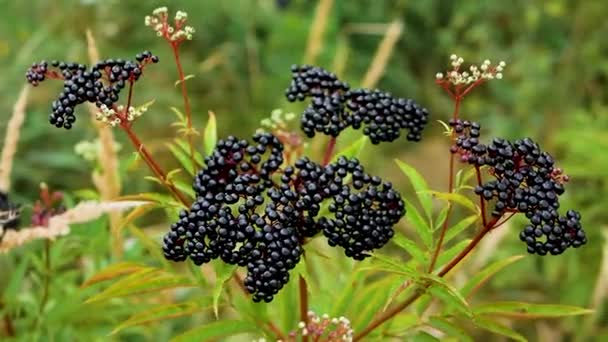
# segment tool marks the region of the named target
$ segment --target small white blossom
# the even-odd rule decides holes
[[[439,72],[436,74],[436,79],[440,80],[444,78],[444,77],[443,73]]]

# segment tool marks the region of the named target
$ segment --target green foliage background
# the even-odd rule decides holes
[[[360,157],[371,171],[391,179],[401,190],[410,186],[391,160],[398,157],[417,167],[434,189],[447,187],[448,143],[435,120],[447,120],[451,114],[451,102],[434,83],[434,74],[447,68],[448,56],[454,52],[471,62],[506,60],[508,64],[502,81],[489,83],[464,102],[463,116],[481,122],[485,137],[533,137],[552,154],[572,178],[562,207],[580,209],[590,243],[580,250],[571,250],[559,257],[526,257],[482,289],[482,298],[577,305],[596,309],[594,315],[561,320],[515,321],[515,329],[531,340],[542,339],[548,328],[567,338],[589,339],[592,335],[608,337],[607,296],[594,303],[592,298],[599,275],[608,222],[605,200],[608,195],[608,138],[608,20],[608,1],[448,1],[335,0],[317,64],[330,69],[339,64],[341,77],[357,87],[369,67],[383,33],[356,31],[364,23],[388,23],[401,18],[404,31],[377,86],[403,97],[411,97],[431,110],[433,119],[421,145],[400,141],[379,148],[367,146]],[[304,105],[287,103],[282,94],[290,78],[289,65],[302,62],[317,1],[293,0],[285,10],[278,9],[272,0],[172,1],[70,1],[63,0],[3,1],[0,25],[0,132],[4,129],[29,63],[43,59],[87,60],[85,29],[90,28],[95,34],[102,56],[128,58],[147,48],[161,57],[161,63],[149,69],[136,88],[136,104],[156,99],[152,108],[137,125],[136,130],[165,165],[176,165],[163,141],[176,133],[166,127],[175,119],[168,107],[182,104],[179,92],[173,85],[176,75],[169,49],[143,23],[143,16],[162,4],[189,12],[189,23],[197,29],[194,40],[183,45],[184,70],[196,76],[188,82],[196,126],[203,127],[210,109],[218,115],[218,135],[250,135],[275,107],[300,113]],[[59,85],[43,84],[32,95],[13,173],[13,197],[24,204],[36,199],[39,182],[70,192],[91,187],[90,166],[73,152],[76,142],[96,137],[84,108],[73,131],[57,130],[46,123],[51,101]],[[67,328],[50,328],[57,340],[88,339],[76,325],[89,325],[88,338],[100,338],[118,318],[92,314],[85,322],[63,321],[51,316],[46,325],[59,324]],[[61,250],[77,254],[90,248],[104,250],[104,221],[83,228],[64,242]],[[42,255],[43,243],[34,243],[3,259],[0,280],[5,284],[18,274],[24,255]],[[76,293],[84,299],[88,295],[76,291],[76,287],[95,270],[111,262],[101,254],[83,274],[75,271],[53,290],[68,297]],[[487,258],[491,261],[525,252],[517,236],[521,220],[504,229],[512,230]],[[190,323],[180,320],[120,336],[126,339],[170,335]],[[128,171],[123,193],[148,191],[155,185],[142,179],[149,172],[143,167]],[[38,295],[35,280],[30,286],[12,290],[12,294],[25,301]],[[122,158],[127,161],[133,153],[121,133],[117,132],[118,139],[123,141]],[[68,255],[55,255],[57,267],[61,267],[63,259],[74,260]],[[160,218],[148,217],[148,224],[167,224]],[[127,259],[146,257],[136,250],[127,255]]]

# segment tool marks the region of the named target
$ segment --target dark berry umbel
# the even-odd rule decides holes
[[[391,183],[384,182],[378,177],[372,177],[365,173],[363,168],[356,159],[347,159],[341,156],[337,162],[326,167],[325,172],[333,181],[329,186],[332,190],[333,195],[328,210],[333,214],[333,218],[320,218],[318,224],[327,238],[330,246],[341,246],[344,250],[346,255],[360,261],[368,256],[367,252],[383,247],[394,234],[393,226],[405,215],[404,204],[399,193],[393,189]],[[346,179],[349,175],[351,177],[350,181]]]
[[[586,243],[586,237],[580,223],[580,214],[572,210],[568,211],[565,217],[560,217],[558,211],[560,205],[559,196],[565,192],[563,184],[567,179],[560,169],[555,167],[552,156],[541,150],[538,144],[529,138],[513,141],[495,138],[488,146],[479,142],[480,125],[474,122],[458,120],[451,120],[450,124],[457,135],[455,143],[450,150],[461,155],[461,160],[477,166],[487,166],[490,173],[495,179],[475,188],[475,193],[488,201],[495,201],[492,215],[498,217],[507,212],[523,212],[530,221],[520,235],[521,240],[527,243],[529,253],[544,255],[548,253],[555,255],[560,254],[569,247],[578,247]]]
[[[358,130],[362,127],[365,135],[369,136],[372,143],[377,144],[384,141],[393,141],[399,137],[403,128],[408,130],[407,139],[411,141],[420,141],[422,131],[428,120],[428,111],[409,99],[395,98],[390,94],[379,90],[359,89],[351,89],[347,84],[341,81],[333,74],[319,67],[305,66],[292,66],[292,81],[285,93],[288,101],[311,99],[311,103],[304,111],[301,120],[302,131],[308,136],[313,137],[317,132],[335,137],[348,126]]]
[[[75,113],[75,107],[85,102],[94,102],[99,109],[103,105],[111,108],[119,99],[119,95],[122,89],[131,82],[135,82],[139,79],[146,64],[158,62],[158,57],[153,55],[148,50],[136,56],[135,61],[127,61],[120,59],[108,59],[97,63],[90,68],[83,64],[61,62],[57,61],[34,63],[26,73],[26,79],[34,86],[47,79],[60,79],[64,81],[64,88],[52,105],[52,112],[49,117],[49,122],[59,128],[70,129],[76,120]]]

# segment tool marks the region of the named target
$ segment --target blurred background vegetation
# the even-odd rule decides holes
[[[435,120],[447,120],[451,114],[451,102],[434,83],[434,74],[447,68],[449,54],[456,53],[470,63],[504,60],[508,63],[504,79],[484,86],[464,101],[462,116],[482,123],[484,137],[534,137],[572,177],[562,207],[580,209],[590,243],[580,250],[572,250],[558,257],[527,257],[484,289],[481,297],[579,305],[596,309],[592,316],[562,320],[514,322],[515,328],[532,340],[608,338],[607,284],[601,281],[608,263],[602,256],[608,224],[605,200],[608,195],[608,38],[608,2],[560,0],[536,1],[479,1],[335,0],[325,13],[316,17],[317,1],[306,0],[138,1],[57,0],[3,1],[0,25],[0,134],[3,134],[13,104],[24,81],[24,72],[33,61],[56,59],[87,62],[85,30],[91,29],[97,40],[102,57],[131,58],[146,48],[161,57],[161,63],[148,69],[136,88],[136,104],[156,100],[150,111],[137,124],[136,131],[165,165],[176,165],[163,142],[176,133],[167,126],[176,119],[168,107],[181,105],[180,90],[173,85],[177,76],[168,47],[143,24],[143,17],[162,4],[189,12],[189,22],[196,30],[195,39],[182,45],[185,72],[196,76],[188,81],[196,126],[203,127],[210,109],[218,115],[219,134],[250,135],[275,107],[299,113],[305,105],[287,103],[282,94],[290,79],[289,65],[309,61],[334,71],[354,86],[376,81],[365,77],[376,67],[380,69],[376,86],[401,97],[411,97],[431,110],[432,122],[421,144],[408,143],[403,139],[379,148],[367,146],[361,157],[372,171],[391,179],[403,189],[407,184],[391,160],[400,157],[420,170],[434,189],[447,188],[448,142]],[[76,142],[95,139],[95,130],[84,110],[72,131],[54,129],[47,122],[50,104],[60,84],[45,83],[32,95],[13,173],[13,199],[30,204],[37,196],[39,182],[45,182],[55,189],[72,191],[91,187],[91,166],[73,152]],[[472,257],[494,260],[524,251],[517,233],[521,222],[514,222],[486,253]],[[127,171],[124,193],[147,191],[153,184],[142,179],[148,172],[144,166]],[[125,161],[133,155],[123,135],[116,133],[124,145],[121,153]],[[338,142],[346,145],[349,136]]]

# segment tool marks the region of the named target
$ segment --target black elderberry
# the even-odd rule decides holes
[[[75,108],[85,102],[95,103],[97,107],[106,106],[111,109],[119,99],[119,92],[126,87],[127,82],[135,82],[140,78],[142,69],[146,64],[158,62],[158,58],[148,52],[137,55],[141,58],[137,62],[109,59],[98,62],[89,69],[86,65],[82,64],[53,61],[49,64],[45,61],[34,63],[26,73],[26,80],[35,87],[48,78],[64,80],[64,88],[52,105],[52,111],[49,117],[49,122],[56,127],[70,129],[76,120],[75,113]]]
[[[363,133],[369,137],[374,145],[384,141],[390,142],[399,138],[403,129],[408,129],[407,139],[411,141],[419,141],[424,127],[428,121],[429,112],[410,99],[395,98],[390,94],[379,90],[357,89],[351,90],[347,84],[339,80],[336,75],[321,68],[306,65],[302,66],[292,66],[292,82],[285,92],[288,101],[302,101],[310,97],[311,103],[305,110],[301,118],[301,127],[306,136],[313,137],[317,132],[336,137],[348,126],[357,129],[363,128]]]
[[[458,153],[469,163],[478,166],[487,166],[494,179],[474,189],[475,193],[487,200],[495,200],[493,216],[500,217],[507,212],[523,212],[531,222],[520,232],[520,239],[527,244],[528,252],[543,255],[550,254],[555,255],[560,254],[569,247],[579,247],[586,243],[586,237],[580,223],[580,214],[572,210],[568,211],[566,217],[560,217],[557,210],[560,206],[559,198],[564,192],[563,182],[567,180],[555,166],[553,157],[540,149],[539,145],[529,138],[512,141],[496,138],[487,145],[478,142],[480,124],[459,120],[453,120],[449,123],[458,135],[451,150],[454,153]]]
[[[360,261],[368,256],[367,252],[383,247],[394,234],[393,226],[404,216],[405,212],[404,204],[399,193],[395,191],[390,183],[383,182],[377,177],[372,177],[367,174],[357,160],[340,157],[337,162],[326,166],[326,173],[333,176],[330,186],[335,189],[332,193],[329,211],[333,214],[333,218],[320,218],[317,223],[327,238],[330,246],[341,246],[344,250],[346,255]],[[347,184],[347,179],[350,175],[353,185]]]

